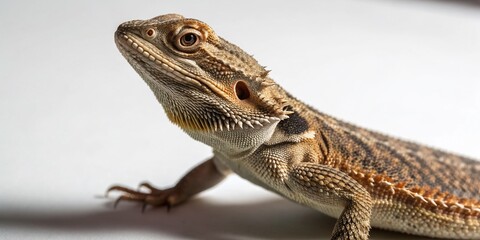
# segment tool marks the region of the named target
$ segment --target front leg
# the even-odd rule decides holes
[[[332,240],[367,240],[369,234],[371,213],[373,203],[370,195],[362,185],[340,170],[319,164],[309,163],[300,163],[292,166],[287,182],[287,186],[296,194],[305,201],[305,204],[315,208],[344,208],[338,219],[332,234]]]
[[[119,191],[124,193],[115,201],[115,207],[121,200],[135,201],[143,203],[144,209],[147,205],[158,206],[166,206],[169,208],[184,202],[193,196],[205,190],[214,186],[223,180],[228,173],[228,170],[222,167],[221,170],[214,160],[215,157],[212,158],[195,167],[183,177],[181,179],[174,187],[162,190],[153,187],[147,183],[143,183],[139,186],[149,189],[149,193],[142,192],[116,185],[111,187],[107,190],[107,194],[112,191]]]

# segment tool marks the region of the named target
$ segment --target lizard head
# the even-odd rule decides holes
[[[176,14],[169,14],[160,16],[147,20],[134,20],[121,24],[115,34],[115,41],[121,53],[151,88],[159,101],[163,106],[170,120],[187,131],[207,132],[232,131],[242,128],[261,128],[286,118],[289,112],[284,106],[283,97],[284,92],[268,76],[268,71],[257,63],[255,59],[236,46],[219,37],[206,23],[193,19],[188,19]]]

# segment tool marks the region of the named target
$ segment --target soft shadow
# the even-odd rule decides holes
[[[480,7],[480,0],[424,0],[422,1],[438,4],[450,5],[455,6],[472,7],[476,9],[479,7]],[[420,1],[416,0],[407,0],[413,3],[417,3]],[[400,0],[403,1],[405,0]]]
[[[159,234],[159,236],[169,235],[192,239],[241,239],[245,238],[268,239],[329,239],[335,220],[312,210],[279,198],[275,198],[253,203],[237,204],[218,204],[207,200],[197,199],[191,201],[186,205],[175,208],[168,212],[164,209],[147,209],[145,213],[141,214],[139,205],[130,203],[122,203],[114,210],[110,201],[105,209],[97,212],[73,212],[68,210],[55,213],[10,212],[6,213],[0,213],[0,226],[7,227],[13,227],[33,231],[37,230],[65,231],[79,233],[91,232],[134,231],[142,231]],[[427,239],[401,234],[378,230],[372,230],[370,239]]]
[[[441,3],[450,4],[458,4],[468,6],[476,7],[480,7],[480,0],[425,0],[428,1],[437,2]]]

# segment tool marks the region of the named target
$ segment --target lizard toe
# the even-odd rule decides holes
[[[116,185],[111,187],[107,190],[106,196],[108,197],[108,194],[113,191],[117,191],[122,193],[116,200],[114,203],[114,208],[116,208],[121,201],[129,201],[138,202],[142,204],[142,212],[144,212],[147,206],[161,207],[166,206],[168,210],[171,204],[167,200],[171,191],[168,190],[170,189],[162,190],[154,188],[149,184],[147,183],[142,183],[138,188],[147,188],[150,192],[146,193],[139,190],[135,190],[125,187]]]

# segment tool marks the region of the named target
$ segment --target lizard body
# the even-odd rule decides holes
[[[192,196],[219,183],[224,177],[233,172],[254,183],[296,202],[313,208],[338,219],[332,234],[332,239],[366,240],[371,226],[419,235],[442,238],[469,239],[480,239],[480,162],[417,144],[397,139],[349,124],[317,111],[294,98],[272,80],[265,69],[252,57],[236,46],[217,36],[209,26],[195,19],[187,19],[173,13],[146,20],[135,20],[121,24],[115,34],[115,41],[122,54],[150,87],[171,121],[180,127],[193,138],[213,147],[214,156],[192,170],[172,188],[159,190],[146,183],[140,184],[151,192],[141,192],[118,186],[111,187],[109,191],[116,190],[124,192],[118,200],[132,200],[155,206],[174,206],[187,200]]]

